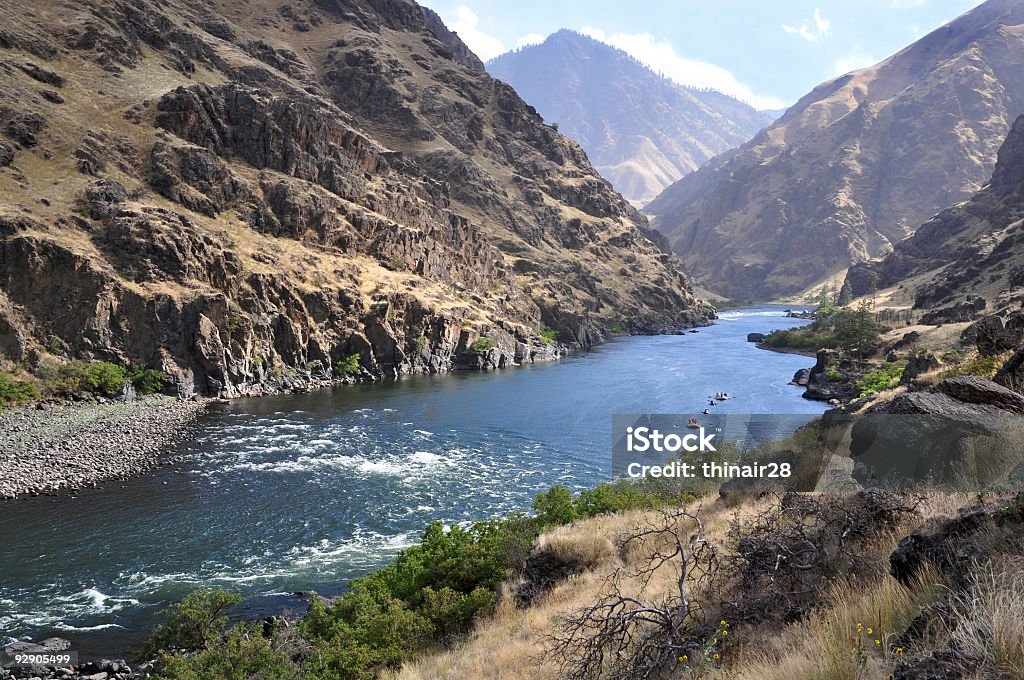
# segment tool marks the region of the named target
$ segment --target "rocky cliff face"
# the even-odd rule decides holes
[[[642,206],[671,184],[694,170],[710,158],[744,142],[772,120],[743,103],[722,94],[684,88],[655,73],[620,50],[573,31],[562,30],[548,37],[545,42],[502,55],[487,63],[489,73],[513,85],[526,101],[535,106],[548,122],[557,123],[561,131],[579,142],[601,173],[629,200]]]
[[[712,290],[738,297],[767,298],[798,293],[842,272],[852,263],[884,255],[938,210],[972,196],[990,176],[997,151],[1012,122],[1024,108],[1024,5],[1016,0],[991,0],[877,65],[836,78],[814,89],[771,126],[737,150],[718,157],[671,187],[646,207],[690,270]]]
[[[293,387],[332,378],[335,361],[357,353],[365,376],[507,365],[556,357],[568,348],[598,343],[614,328],[643,332],[667,324],[703,324],[711,310],[701,305],[642,217],[598,176],[579,147],[550,128],[510,87],[486,75],[479,61],[432,13],[407,0],[295,0],[291,2],[96,0],[76,2],[12,0],[0,8],[0,352],[35,365],[58,356],[140,363],[169,372],[179,391],[236,395]],[[538,332],[546,326],[559,332],[556,344]]]
[[[1024,295],[1024,123],[1024,114],[1016,121],[998,153],[998,159],[991,181],[970,199],[940,212],[884,258],[859,264],[850,269],[847,279],[851,292],[861,296],[881,290],[887,298],[894,287],[916,309],[925,310],[934,322],[960,322],[973,320],[983,313],[1018,308]]]

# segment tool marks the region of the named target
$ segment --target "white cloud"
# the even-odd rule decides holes
[[[920,7],[926,4],[927,0],[892,0],[890,4],[891,7],[899,9],[907,9]]]
[[[811,19],[806,19],[802,21],[799,27],[783,24],[782,29],[787,33],[796,34],[809,42],[816,42],[820,40],[828,34],[830,30],[830,23],[828,19],[822,16],[819,8],[815,8]]]
[[[623,50],[653,70],[662,74],[680,84],[693,87],[717,90],[741,100],[760,110],[782,108],[787,104],[777,97],[757,94],[747,85],[741,82],[728,70],[708,62],[686,58],[677,54],[673,46],[668,41],[659,41],[647,33],[630,34],[622,33],[607,34],[599,29],[587,26],[580,29],[582,33],[595,39]]]
[[[518,39],[515,46],[516,49],[531,45],[535,45],[543,43],[546,39],[546,36],[536,33],[530,33]]]
[[[454,9],[455,15],[454,20],[445,20],[451,30],[455,31],[466,44],[479,58],[486,61],[507,51],[502,42],[497,38],[482,31],[478,28],[479,18],[467,5],[459,5]]]
[[[845,56],[837,60],[834,67],[836,75],[841,75],[863,68],[874,65],[878,61],[869,55],[862,53],[854,53]]]

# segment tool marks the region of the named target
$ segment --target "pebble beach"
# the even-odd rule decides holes
[[[97,403],[53,403],[0,409],[0,498],[15,498],[22,495],[69,491],[112,479],[121,479],[139,474],[157,464],[160,452],[189,434],[196,419],[206,407],[206,401],[185,401],[163,396],[152,396],[137,401]]]

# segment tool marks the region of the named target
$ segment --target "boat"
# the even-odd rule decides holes
[[[700,424],[697,418],[690,418],[687,423],[686,427],[688,428],[695,429],[700,428]]]

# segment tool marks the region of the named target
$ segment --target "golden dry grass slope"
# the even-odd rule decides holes
[[[1024,603],[1020,591],[1020,540],[999,543],[987,553],[962,549],[961,556],[975,561],[957,566],[939,560],[939,567],[922,561],[910,577],[890,568],[890,556],[916,544],[903,537],[944,535],[933,527],[952,526],[969,537],[976,519],[1010,512],[998,501],[983,508],[967,495],[935,495],[923,498],[913,512],[889,517],[875,516],[865,497],[748,498],[738,504],[721,500],[687,508],[703,521],[704,536],[716,547],[723,564],[744,564],[743,557],[754,553],[753,540],[771,538],[782,563],[787,547],[780,534],[756,533],[766,518],[775,521],[800,502],[822,514],[839,508],[862,513],[861,520],[875,528],[857,550],[858,563],[844,566],[834,555],[814,563],[824,569],[810,609],[787,620],[751,609],[747,618],[732,618],[726,613],[742,603],[729,601],[729,595],[756,593],[735,583],[752,575],[743,571],[719,580],[719,590],[703,590],[690,580],[691,598],[707,607],[704,616],[713,620],[693,650],[683,654],[672,669],[650,677],[758,680],[899,678],[903,680],[944,677],[970,679],[1020,677],[1024,646]],[[384,676],[393,680],[433,680],[459,678],[518,680],[565,677],[564,670],[548,652],[563,623],[614,590],[647,605],[670,601],[677,591],[678,562],[663,562],[645,582],[632,576],[672,541],[669,535],[641,549],[620,550],[618,540],[642,528],[661,524],[663,516],[657,512],[634,512],[588,520],[545,534],[533,551],[553,551],[588,564],[584,572],[564,580],[528,607],[517,607],[511,594],[519,584],[512,578],[494,616],[480,621],[469,639],[448,650],[426,656]],[[765,603],[786,588],[781,565],[778,583],[765,579]],[[681,518],[672,528],[688,540],[696,528],[691,519]],[[617,677],[609,664],[604,671],[587,677]],[[802,514],[801,521],[813,521],[813,514]],[[1021,520],[1019,499],[1014,519]],[[846,529],[858,523],[846,518]]]

